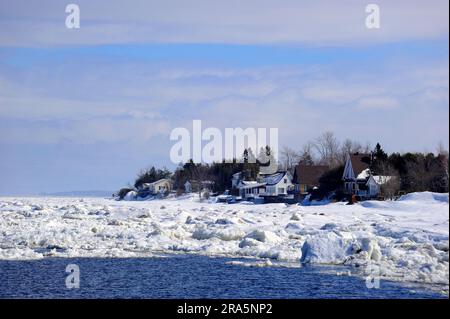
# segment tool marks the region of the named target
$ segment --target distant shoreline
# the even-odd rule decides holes
[[[44,193],[40,193],[36,195],[40,197],[43,196],[65,197],[77,197],[81,196],[86,197],[103,197],[108,196],[106,197],[111,197],[114,192],[115,191],[68,191],[66,192],[60,192]]]
[[[114,191],[65,191],[63,192],[43,192],[36,194],[13,194],[15,193],[7,194],[0,194],[0,197],[111,197],[114,193]]]

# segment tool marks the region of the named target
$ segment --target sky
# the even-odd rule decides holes
[[[140,170],[153,165],[175,168],[168,155],[174,142],[169,140],[170,131],[177,127],[192,128],[193,119],[201,119],[203,127],[278,127],[280,144],[296,149],[326,131],[332,131],[341,140],[349,138],[373,145],[379,142],[387,152],[434,151],[439,142],[449,146],[449,3],[445,0],[417,1],[367,1],[357,0],[329,1],[274,0],[222,1],[211,0],[123,1],[0,0],[0,195],[22,195],[74,190],[116,190],[132,181]],[[365,24],[367,4],[373,2],[380,7],[380,29],[368,29]],[[80,29],[68,29],[65,25],[67,14],[65,8],[71,2],[80,7]]]

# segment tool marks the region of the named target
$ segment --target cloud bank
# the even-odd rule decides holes
[[[64,24],[66,16],[65,9],[66,3],[56,0],[29,1],[23,0],[3,1],[0,5],[0,46],[47,46],[154,43],[215,43],[238,44],[300,44],[309,46],[356,45],[436,38],[448,35],[448,1],[442,0],[425,1],[421,0],[379,0],[375,2],[381,9],[381,28],[377,30],[370,30],[365,27],[366,11],[366,2],[358,0],[335,1],[263,0],[237,1],[179,0],[156,1],[140,0],[125,1],[117,0],[99,1],[79,0],[74,2],[79,5],[81,12],[81,30],[67,30]]]
[[[204,127],[279,127],[280,144],[299,149],[302,144],[329,129],[342,139],[347,137],[372,144],[380,142],[387,151],[433,151],[440,140],[448,147],[449,116],[448,1],[377,1],[381,9],[381,30],[365,29],[365,3],[358,1],[131,1],[76,1],[81,10],[81,30],[65,29],[65,3],[58,1],[18,1],[0,2],[0,147],[2,154],[0,161],[0,194],[49,192],[62,190],[115,189],[132,180],[138,170],[151,164],[173,167],[169,160],[169,132],[176,127],[191,127],[193,119],[202,119]]]

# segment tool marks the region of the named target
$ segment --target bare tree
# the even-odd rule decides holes
[[[369,143],[371,142],[366,142],[366,144],[362,147],[361,152],[364,153],[370,153],[372,150],[373,149],[371,144]]]
[[[295,167],[299,160],[299,155],[296,151],[289,147],[283,146],[283,147],[280,153],[282,168],[291,172],[292,174]]]
[[[299,162],[305,165],[314,165],[315,161],[313,149],[314,149],[314,146],[312,142],[310,141],[308,142],[302,146],[302,148],[299,154]]]
[[[314,147],[320,157],[320,163],[331,167],[335,167],[339,165],[338,155],[339,153],[339,143],[333,133],[328,131],[324,133],[320,136],[314,140]]]
[[[190,171],[190,175],[191,181],[197,188],[200,200],[202,200],[202,191],[203,191],[206,184],[211,182],[211,176],[209,171],[209,167],[205,164],[204,164],[198,163],[200,164],[193,164],[193,165]]]
[[[347,155],[355,153],[358,152],[362,152],[363,148],[361,144],[357,141],[353,141],[347,138],[341,145],[339,154],[338,159],[340,165],[344,165],[347,159]]]
[[[447,150],[442,142],[439,142],[436,148],[436,151],[437,155],[446,154],[448,157],[448,150]]]

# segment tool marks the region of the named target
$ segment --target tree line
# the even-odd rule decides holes
[[[123,197],[128,191],[138,188],[144,183],[150,183],[165,178],[171,178],[177,193],[183,193],[185,181],[189,181],[195,190],[201,191],[203,183],[209,182],[209,188],[216,193],[231,189],[232,175],[241,171],[245,180],[256,180],[261,166],[269,160],[277,165],[280,170],[288,170],[293,174],[296,166],[300,163],[304,165],[327,165],[330,169],[320,180],[320,188],[322,193],[328,193],[340,189],[342,185],[342,176],[347,156],[354,153],[370,153],[372,160],[370,164],[371,171],[375,175],[396,177],[390,183],[386,183],[382,191],[390,197],[396,193],[402,192],[406,193],[419,191],[448,192],[449,182],[449,175],[448,171],[449,157],[448,151],[440,144],[434,153],[408,152],[402,154],[398,152],[387,154],[378,142],[373,149],[369,143],[363,144],[347,138],[341,143],[332,132],[325,132],[316,138],[304,144],[299,151],[288,147],[282,147],[278,155],[278,161],[269,146],[260,149],[257,155],[249,148],[245,149],[241,158],[212,164],[188,162],[180,164],[173,172],[165,168],[157,168],[153,166],[138,173],[133,185],[120,190],[119,195]]]

